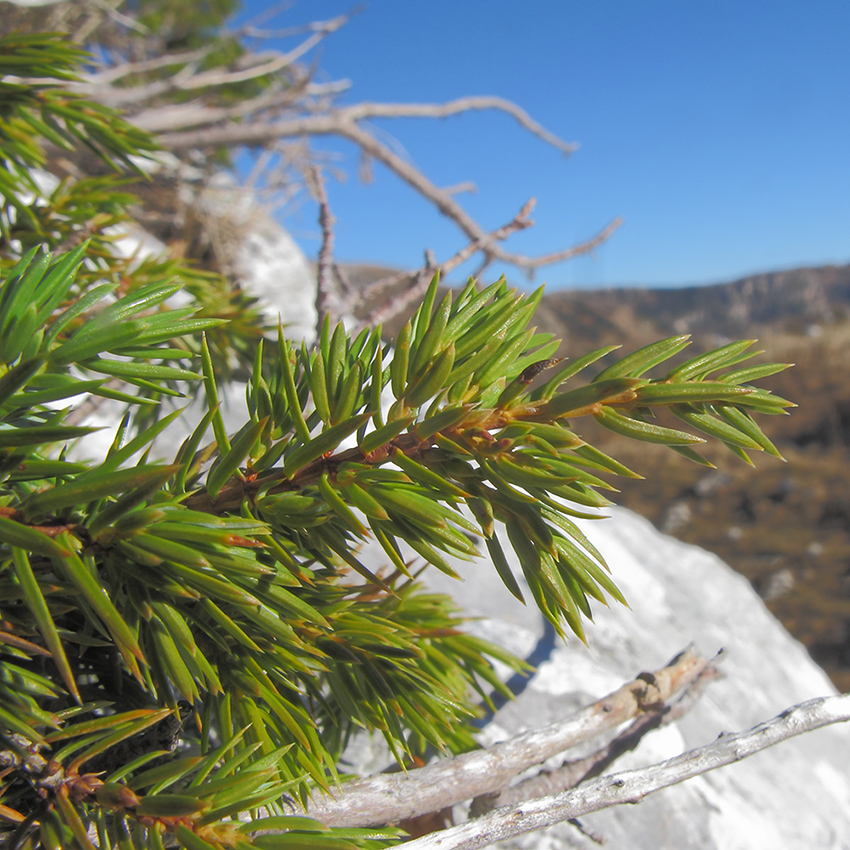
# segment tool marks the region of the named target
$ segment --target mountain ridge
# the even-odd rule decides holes
[[[651,329],[664,335],[684,333],[730,337],[739,337],[766,331],[800,332],[815,324],[832,323],[850,318],[850,265],[831,265],[819,267],[804,267],[749,275],[730,282],[693,286],[655,288],[643,287],[611,287],[589,290],[559,290],[546,293],[540,315],[543,324],[550,324],[553,316],[577,338],[588,339],[605,328],[634,337],[633,327],[637,325],[641,337]]]

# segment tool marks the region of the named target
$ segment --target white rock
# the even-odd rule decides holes
[[[673,655],[693,641],[702,654],[712,655],[724,648],[723,678],[712,682],[690,712],[674,726],[649,735],[635,751],[617,761],[615,770],[646,766],[714,740],[721,733],[747,729],[806,699],[836,693],[829,679],[767,609],[746,580],[712,554],[660,534],[647,521],[627,511],[615,510],[611,519],[583,523],[584,530],[606,558],[632,609],[596,607],[594,624],[588,628],[588,648],[575,639],[565,642],[547,637],[541,615],[532,607],[522,608],[503,587],[493,568],[484,562],[457,566],[466,580],[460,584],[438,573],[428,583],[452,594],[469,615],[484,617],[483,628],[488,637],[518,632],[525,646],[530,632],[551,649],[525,690],[493,718],[494,727],[514,733],[548,724],[613,690],[642,671],[662,667]],[[604,837],[610,850],[658,850],[662,848],[801,850],[850,847],[850,737],[846,728],[836,725],[802,736],[744,761],[647,797],[640,806],[620,807],[581,818],[587,826]],[[593,847],[574,828],[564,825],[547,829],[545,843],[535,834],[515,840],[510,847],[539,848]]]

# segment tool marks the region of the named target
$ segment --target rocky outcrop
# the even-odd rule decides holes
[[[692,641],[704,656],[723,650],[722,679],[711,682],[697,703],[679,722],[647,736],[635,751],[617,761],[616,770],[651,765],[713,740],[721,733],[747,729],[796,703],[836,692],[825,674],[768,611],[749,583],[715,556],[661,534],[649,522],[618,508],[610,519],[582,523],[583,529],[605,556],[632,609],[597,607],[586,647],[575,638],[565,643],[549,637],[537,609],[518,605],[486,562],[456,565],[465,580],[461,584],[438,574],[428,582],[453,595],[470,616],[485,618],[472,627],[524,657],[534,653],[537,671],[514,701],[499,710],[482,732],[482,741],[490,743],[528,729],[546,725],[611,692],[643,670],[657,669]],[[581,818],[586,826],[606,839],[609,850],[698,850],[801,850],[850,847],[850,738],[845,727],[829,727],[787,742],[747,760],[648,797],[638,806],[619,807]],[[541,848],[594,847],[593,843],[567,824],[516,840],[510,847]]]

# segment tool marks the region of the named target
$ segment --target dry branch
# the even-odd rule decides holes
[[[245,49],[236,59],[218,67],[205,67],[216,42],[198,49],[162,54],[165,46],[155,34],[134,43],[135,52],[118,49],[98,52],[100,65],[75,87],[89,98],[127,109],[127,118],[139,127],[156,134],[163,147],[195,161],[198,153],[215,149],[245,147],[273,149],[283,140],[333,136],[353,142],[366,160],[378,160],[455,223],[482,259],[480,270],[496,260],[512,265],[531,275],[535,269],[591,252],[621,224],[617,218],[592,238],[574,246],[535,257],[505,250],[496,233],[487,232],[455,199],[459,187],[439,188],[418,168],[383,141],[364,122],[377,119],[412,118],[437,119],[485,110],[496,110],[513,118],[523,129],[567,156],[578,148],[545,128],[517,104],[497,96],[466,96],[443,103],[362,103],[338,106],[333,98],[350,84],[344,81],[316,85],[313,72],[300,61],[323,39],[340,29],[358,9],[348,14],[283,32],[287,35],[304,33],[304,37],[288,51]],[[261,31],[252,23],[222,35],[230,41],[278,36],[274,31]],[[264,89],[234,100],[231,87],[259,79]],[[297,182],[309,182],[309,168],[292,170]],[[134,75],[139,82],[127,85]]]
[[[620,219],[613,220],[599,234],[580,244],[537,257],[532,257],[507,251],[458,204],[450,190],[440,189],[418,169],[360,125],[361,120],[378,117],[442,117],[472,110],[495,109],[510,113],[528,130],[566,153],[571,152],[575,146],[558,139],[534,122],[518,107],[500,98],[488,97],[467,97],[443,105],[423,104],[381,104],[365,103],[333,110],[329,113],[278,120],[246,122],[180,132],[166,132],[159,138],[163,145],[173,150],[222,146],[263,145],[284,137],[334,135],[348,139],[367,155],[381,162],[455,223],[459,228],[485,255],[485,265],[496,260],[514,265],[529,273],[537,268],[588,253],[608,238],[621,223]],[[198,125],[198,116],[192,120]]]
[[[334,277],[333,258],[335,218],[330,208],[323,178],[318,168],[312,168],[310,184],[319,206],[319,221],[322,232],[322,243],[318,258],[317,273],[316,307],[317,313],[317,338],[326,315],[330,315],[332,326],[341,318]]]
[[[709,662],[688,649],[672,660],[668,666],[654,673],[644,673],[611,694],[563,721],[545,728],[524,733],[487,749],[471,752],[402,774],[388,774],[347,783],[336,798],[316,794],[306,812],[330,826],[365,826],[395,822],[435,811],[477,796],[500,791],[522,772],[585,741],[591,740],[641,714],[659,710],[669,698],[697,678]]]
[[[620,772],[589,781],[566,793],[534,799],[517,806],[501,808],[479,819],[404,843],[405,850],[473,850],[620,804],[640,802],[647,795],[694,777],[741,760],[776,744],[827,725],[850,720],[850,694],[811,700],[785,710],[778,716],[749,730],[733,734],[722,734],[715,742],[650,767]]]
[[[497,795],[490,795],[474,800],[470,810],[470,816],[479,817],[500,807],[516,805],[528,800],[563,792],[601,774],[624,754],[635,749],[648,733],[678,720],[688,712],[701,694],[706,684],[721,675],[715,666],[715,659],[701,671],[697,677],[685,687],[680,696],[674,701],[668,702],[658,711],[640,715],[612,740],[595,752],[584,758],[567,761],[559,767],[550,771],[542,771],[538,774],[514,785]]]

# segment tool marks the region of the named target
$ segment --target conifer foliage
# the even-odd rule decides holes
[[[396,830],[333,829],[292,813],[287,802],[336,785],[341,752],[353,729],[381,732],[400,765],[414,764],[431,750],[457,752],[475,747],[471,722],[502,685],[492,662],[526,668],[503,650],[467,633],[449,598],[427,590],[416,578],[424,565],[454,575],[460,562],[485,549],[498,579],[521,601],[525,594],[504,550],[514,549],[531,599],[561,634],[582,636],[593,604],[624,601],[599,554],[572,520],[609,504],[610,478],[635,474],[584,441],[572,425],[583,416],[627,437],[665,444],[695,461],[702,436],[721,441],[744,460],[753,450],[778,454],[752,417],[784,412],[790,404],[753,384],[783,365],[747,366],[751,342],[736,342],[671,367],[688,338],[676,336],[629,355],[582,379],[611,348],[568,361],[553,359],[559,342],[529,326],[542,294],[522,295],[502,281],[441,294],[436,277],[419,309],[390,346],[376,327],[352,336],[326,322],[314,347],[292,346],[282,329],[263,337],[244,300],[216,313],[203,294],[216,283],[168,260],[132,262],[115,257],[107,230],[126,214],[117,175],[64,184],[48,195],[35,179],[46,146],[86,145],[107,163],[127,168],[155,146],[112,111],[60,92],[56,81],[72,73],[81,55],[59,37],[11,36],[0,45],[0,193],[0,689],[0,842],[17,848],[269,848],[380,846],[398,839]],[[89,463],[67,458],[66,447],[93,429],[66,421],[84,393],[119,399],[130,407],[106,456]],[[222,370],[233,350],[251,353],[247,423],[227,434],[218,402]],[[179,412],[159,413],[163,397],[206,396],[207,412],[173,457],[163,461],[149,455],[153,440],[168,432]],[[367,540],[382,547],[386,567],[374,573],[360,552]],[[654,421],[665,408],[682,426]],[[170,299],[188,288],[190,299],[176,308]]]

